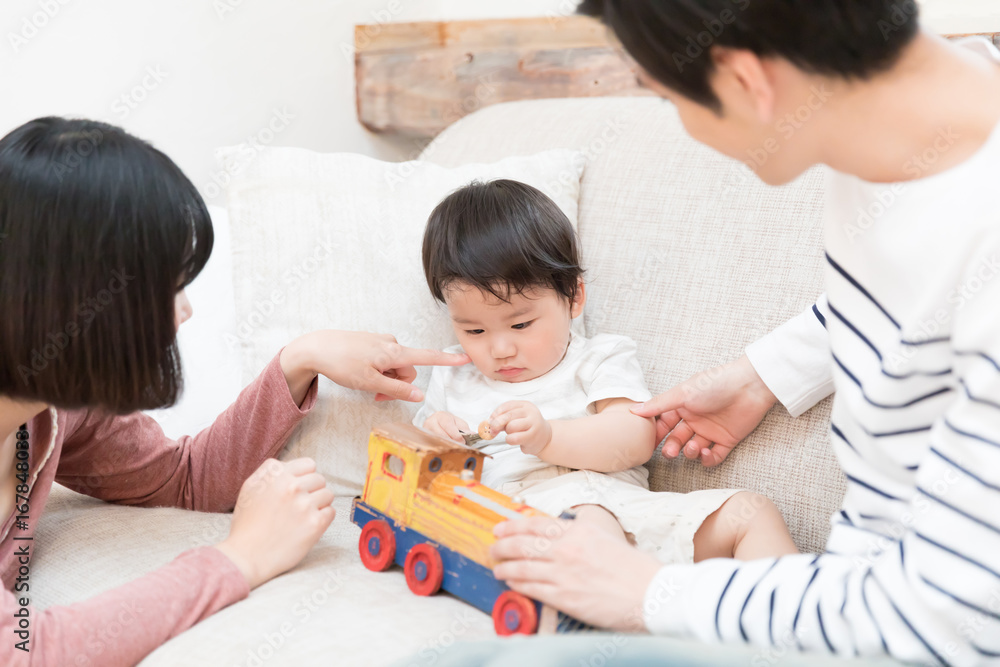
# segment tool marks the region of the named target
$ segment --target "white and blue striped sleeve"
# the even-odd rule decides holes
[[[793,417],[798,417],[824,398],[833,392],[832,364],[829,339],[826,329],[826,321],[830,314],[826,294],[822,294],[814,305],[747,347],[746,353],[751,363],[764,382]]]
[[[994,250],[973,256],[955,294],[951,342],[957,388],[954,399],[929,432],[929,448],[915,474],[915,490],[906,510],[884,534],[872,533],[871,549],[859,555],[800,555],[750,562],[719,558],[692,565],[672,565],[662,568],[646,592],[644,618],[651,633],[696,636],[706,642],[746,642],[766,647],[801,648],[850,656],[890,655],[903,660],[934,664],[980,665],[1000,658],[1000,465],[1000,263],[1000,241],[982,244]]]

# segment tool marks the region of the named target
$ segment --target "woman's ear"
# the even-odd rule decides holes
[[[583,312],[586,299],[585,287],[584,282],[581,280],[578,281],[576,293],[572,302],[571,303],[571,318],[575,319],[580,316]]]
[[[716,46],[711,49],[711,55],[715,68],[711,84],[725,111],[740,116],[753,115],[762,124],[771,124],[775,116],[776,93],[770,71],[765,62],[756,54],[746,49],[738,49]]]

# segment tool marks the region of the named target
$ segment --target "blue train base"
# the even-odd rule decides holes
[[[542,613],[542,604],[517,593],[495,578],[490,570],[411,528],[406,527],[356,498],[352,506],[351,521],[362,528],[362,539],[358,545],[362,560],[369,569],[385,570],[393,563],[403,567],[407,583],[413,593],[420,595],[430,595],[443,590],[492,615],[497,633],[502,635],[535,633]],[[427,548],[421,545],[433,546],[440,559],[426,556]],[[369,524],[375,522],[374,526],[366,530]],[[385,533],[384,525],[391,530]]]

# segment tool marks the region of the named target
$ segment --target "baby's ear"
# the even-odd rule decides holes
[[[571,318],[579,317],[583,312],[586,299],[585,285],[582,279],[578,281],[576,293],[572,302],[571,303]]]

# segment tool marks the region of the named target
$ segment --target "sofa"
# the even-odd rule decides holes
[[[687,137],[671,104],[652,98],[594,98],[513,102],[487,107],[454,123],[423,150],[420,160],[446,169],[559,149],[572,150],[578,163],[575,218],[583,252],[589,298],[581,326],[588,333],[609,332],[634,337],[650,389],[657,394],[699,371],[739,357],[746,345],[809,306],[821,291],[821,226],[824,174],[818,167],[780,189],[761,185],[744,165],[725,158]],[[399,567],[380,574],[364,569],[357,552],[359,530],[349,520],[352,489],[359,489],[364,477],[340,469],[341,451],[364,452],[357,434],[365,420],[405,419],[417,406],[376,407],[364,394],[349,397],[361,416],[347,434],[331,417],[347,399],[320,391],[329,421],[304,421],[300,427],[321,434],[321,469],[338,492],[336,521],[299,566],[161,646],[140,664],[149,667],[172,665],[384,665],[411,656],[413,665],[430,665],[453,642],[495,637],[491,617],[444,593],[425,599],[410,594]],[[113,506],[57,486],[39,523],[32,572],[35,606],[67,605],[130,580],[165,563],[190,547],[217,542],[227,536],[230,516],[166,508]],[[779,405],[721,466],[709,469],[689,460],[667,460],[657,452],[648,464],[652,489],[682,492],[703,488],[740,487],[761,493],[776,501],[802,551],[821,551],[846,484],[828,442],[829,398],[795,420]],[[256,331],[237,332],[248,289],[261,282],[240,259],[272,242],[265,237],[239,233],[246,215],[234,215],[231,192],[228,209],[214,208],[218,237],[212,263],[189,290],[196,316],[180,331],[187,392],[178,407],[152,414],[171,436],[208,424],[281,344]],[[443,310],[425,311],[427,340],[451,344]],[[288,455],[310,453],[294,435]],[[374,233],[357,237],[381,245],[387,240]],[[406,327],[395,322],[401,342],[408,342]],[[108,627],[106,641],[129,627]],[[284,299],[285,308],[304,308],[294,299]],[[256,192],[250,183],[239,192]]]

